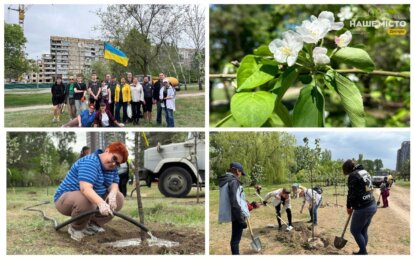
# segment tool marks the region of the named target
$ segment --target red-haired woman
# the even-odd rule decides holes
[[[104,151],[99,149],[90,155],[85,156],[76,161],[72,166],[64,179],[56,191],[54,198],[55,205],[58,211],[64,215],[74,217],[84,212],[99,208],[99,213],[78,220],[70,225],[68,231],[72,239],[80,242],[85,235],[92,235],[96,233],[106,231],[101,227],[113,218],[112,211],[121,209],[124,201],[124,197],[119,191],[118,183],[119,179],[117,167],[128,160],[128,151],[124,143],[119,142],[115,142],[106,147]]]

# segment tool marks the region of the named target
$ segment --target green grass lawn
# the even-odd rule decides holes
[[[401,179],[399,179],[395,184],[398,186],[410,189],[410,181],[405,181]]]
[[[53,201],[53,193],[56,187],[48,187],[49,196],[46,188],[29,187],[27,188],[7,188],[7,254],[78,254],[77,249],[69,245],[65,246],[57,246],[64,241],[56,240],[57,236],[51,222],[43,219],[40,212],[25,211],[24,208],[38,204],[44,201],[50,201],[51,203],[37,207],[45,212],[47,216],[56,219],[60,224],[70,218],[60,214],[55,208]],[[194,188],[187,198],[180,199],[168,198],[164,197],[158,190],[156,186],[151,188],[141,187],[141,193],[144,210],[145,224],[151,231],[151,224],[159,225],[174,226],[174,228],[181,228],[193,229],[197,231],[204,232],[205,211],[204,200],[204,192],[200,193],[200,203],[196,204],[195,192]],[[136,219],[138,214],[137,208],[136,191],[133,198],[128,196],[124,203],[124,206],[120,212]],[[128,186],[128,195],[132,188]],[[123,220],[116,217],[114,220]]]
[[[4,98],[5,108],[20,107],[25,106],[44,105],[48,105],[52,106],[52,98],[51,94],[47,93],[43,93],[39,94],[5,94],[5,100]]]
[[[6,127],[59,127],[68,122],[70,120],[67,112],[62,115],[60,123],[52,123],[53,115],[52,104],[50,104],[50,109],[45,109],[29,110],[9,112],[4,113]],[[196,96],[194,97],[176,98],[176,112],[174,113],[175,127],[204,127],[205,121],[205,104],[204,106],[205,101],[204,96]],[[156,106],[154,105],[152,114],[153,120],[153,125],[146,124],[141,121],[139,127],[156,127],[155,118],[156,120]],[[166,127],[165,116],[165,112],[163,112],[163,117],[162,119],[163,123],[162,127]],[[135,127],[132,123],[127,125],[127,127]],[[10,95],[7,97],[13,97],[16,95]],[[22,95],[23,97],[27,97],[29,95]],[[44,94],[38,96],[43,96]]]

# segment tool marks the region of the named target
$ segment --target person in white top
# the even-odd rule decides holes
[[[140,113],[141,109],[141,103],[145,105],[144,94],[143,88],[141,84],[139,82],[137,77],[134,77],[132,84],[130,85],[131,89],[132,107],[133,116],[132,118],[134,126],[139,124],[139,119],[141,115]]]
[[[286,210],[288,221],[288,225],[292,227],[292,220],[291,205],[290,190],[286,189],[287,188],[283,188],[267,193],[263,200],[263,205],[267,207],[268,200],[272,198],[272,204],[275,206],[277,222],[278,222],[279,230],[283,229],[282,228],[281,219],[281,208],[283,205],[283,209]]]
[[[317,215],[317,211],[320,206],[322,202],[322,195],[317,192],[314,190],[305,188],[299,193],[299,197],[303,198],[303,201],[302,206],[300,212],[302,215],[305,204],[308,203],[309,205],[309,212],[311,219],[308,223],[312,223],[313,221],[313,225],[317,225],[318,223]]]
[[[163,85],[160,90],[160,99],[162,102],[161,107],[165,108],[166,114],[166,119],[167,127],[174,127],[174,111],[176,110],[175,105],[175,98],[176,92],[175,90],[169,82],[167,78],[163,80]]]

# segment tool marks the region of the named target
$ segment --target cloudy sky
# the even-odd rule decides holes
[[[27,41],[26,48],[29,58],[35,59],[43,54],[50,53],[50,36],[58,36],[84,38],[99,39],[100,32],[93,30],[93,27],[100,23],[100,19],[95,13],[100,8],[105,9],[106,5],[67,5],[55,4],[53,5],[39,4],[28,5],[24,23],[24,31]],[[8,10],[9,6],[17,10],[17,5],[4,5],[4,18],[6,23],[18,23],[18,12]]]
[[[403,141],[410,141],[410,136],[409,131],[388,131],[384,132],[376,131],[362,131],[357,132],[351,131],[315,131],[311,132],[296,132],[292,133],[296,138],[298,145],[304,145],[303,140],[304,136],[310,138],[310,146],[314,148],[314,139],[319,138],[321,141],[321,148],[331,150],[333,159],[348,159],[355,158],[357,159],[359,154],[363,154],[365,159],[382,159],[384,167],[395,170],[397,151],[400,148]]]

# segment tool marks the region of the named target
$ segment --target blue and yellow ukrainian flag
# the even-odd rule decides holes
[[[129,58],[121,51],[115,48],[108,43],[105,42],[104,45],[104,58],[107,59],[113,60],[118,63],[121,64],[126,67],[128,64]]]

